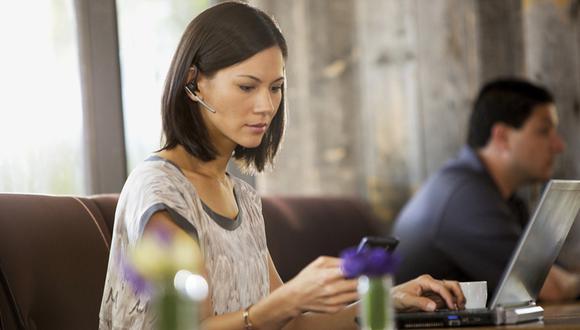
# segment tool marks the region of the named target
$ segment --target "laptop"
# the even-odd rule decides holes
[[[449,327],[512,324],[543,319],[543,309],[535,304],[536,300],[551,267],[556,259],[580,208],[580,181],[564,180],[551,180],[548,184],[536,209],[533,216],[527,225],[492,297],[485,309],[479,309],[456,311],[448,311],[397,313],[396,317],[397,329],[403,329],[438,327]]]

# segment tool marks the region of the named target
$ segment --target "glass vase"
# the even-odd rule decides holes
[[[361,325],[361,329],[368,330],[394,330],[394,315],[392,307],[390,291],[392,286],[393,281],[391,275],[375,276],[367,276],[363,275],[358,278],[358,291],[360,298],[360,307],[359,316]]]
[[[172,281],[167,281],[157,287],[158,291],[154,298],[154,304],[157,316],[155,324],[155,330],[193,330],[198,329],[198,309],[197,304],[192,300],[176,290]]]

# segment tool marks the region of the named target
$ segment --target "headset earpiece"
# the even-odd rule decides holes
[[[194,101],[198,102],[199,103],[205,108],[209,111],[213,113],[217,112],[211,107],[204,102],[202,97],[198,95],[194,92],[195,90],[195,86],[193,81],[188,84],[185,87],[186,94]]]
[[[197,78],[199,71],[196,66],[192,66],[190,69],[190,74],[192,69],[194,74],[193,78],[190,82],[186,84],[185,89],[187,95],[194,101],[199,103],[205,108],[209,111],[213,113],[217,113],[216,112],[213,108],[208,105],[203,101],[203,97],[196,94],[197,88]]]
[[[196,87],[194,81],[189,82],[191,83],[186,84],[185,89],[187,94],[191,95],[195,95],[194,92],[196,89]]]

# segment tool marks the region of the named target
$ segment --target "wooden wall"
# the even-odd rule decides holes
[[[520,75],[547,85],[556,95],[562,121],[561,130],[569,146],[561,159],[557,177],[580,178],[580,53],[580,36],[577,0],[429,0],[315,0],[255,0],[250,2],[270,13],[277,19],[288,41],[290,56],[287,64],[289,121],[285,142],[274,171],[258,177],[256,183],[263,194],[290,195],[352,195],[368,199],[381,217],[391,221],[404,203],[421,184],[463,145],[466,133],[466,124],[472,101],[481,83],[499,76]]]
[[[560,130],[567,144],[567,150],[560,158],[557,173],[557,177],[580,179],[580,26],[579,22],[580,8],[580,1],[560,0],[541,1],[537,0],[526,0],[523,4],[526,50],[526,75],[531,78],[547,86],[555,94],[560,117]]]

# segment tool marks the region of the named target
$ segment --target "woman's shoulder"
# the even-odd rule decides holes
[[[234,185],[243,192],[254,195],[258,195],[256,190],[253,186],[242,179],[237,177],[230,174],[230,177]]]
[[[190,186],[179,170],[162,159],[149,159],[148,159],[137,165],[128,178],[121,192],[118,205],[118,209],[126,211],[130,214],[134,213],[148,216],[154,212],[162,208],[169,208],[175,211],[184,217],[187,217],[188,211],[196,204],[192,202],[195,192],[190,189]]]
[[[134,195],[139,192],[148,194],[163,195],[178,193],[185,194],[188,186],[179,169],[169,162],[159,157],[148,157],[133,169],[126,181],[121,195],[128,194]]]
[[[181,176],[180,170],[171,162],[155,155],[152,155],[141,162],[132,170],[128,178],[128,181],[133,181],[146,182],[149,180],[170,180],[173,178],[177,178]]]
[[[245,181],[237,177],[230,175],[230,177],[236,188],[236,191],[240,196],[237,197],[249,202],[253,204],[257,204],[261,205],[261,200],[259,195],[255,188],[251,185]]]

